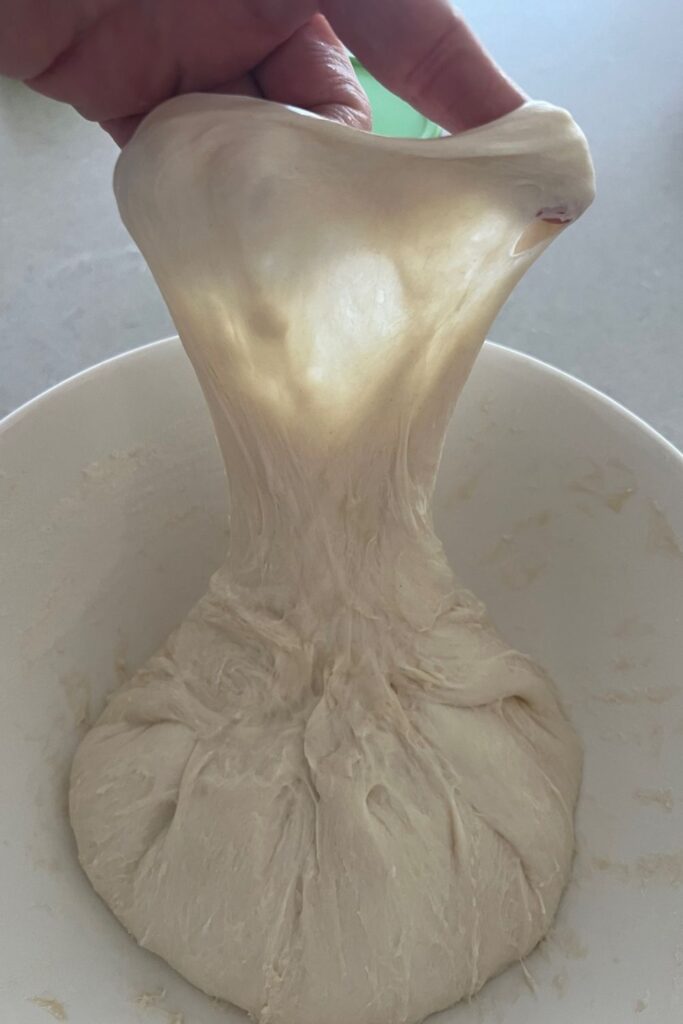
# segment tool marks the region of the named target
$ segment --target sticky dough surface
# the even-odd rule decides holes
[[[119,159],[115,185],[121,212],[161,287],[210,406],[231,490],[231,550],[203,597],[157,655],[117,692],[76,753],[71,783],[71,815],[81,862],[95,888],[141,944],[164,958],[195,985],[273,1024],[397,1024],[413,1022],[474,992],[493,974],[530,951],[548,929],[568,876],[573,848],[573,811],[580,779],[580,749],[546,674],[497,635],[480,602],[457,584],[432,528],[430,504],[444,433],[453,406],[491,321],[513,286],[555,231],[536,219],[540,210],[564,220],[577,217],[592,198],[593,178],[584,138],[566,112],[532,102],[493,125],[434,142],[378,139],[257,100],[192,95],[171,101],[149,116]]]

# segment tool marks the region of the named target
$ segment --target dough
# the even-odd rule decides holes
[[[592,198],[593,178],[585,140],[566,112],[532,102],[500,121],[453,138],[427,142],[379,139],[257,100],[188,95],[168,102],[147,118],[119,159],[115,185],[123,218],[155,273],[206,395],[228,472],[232,503],[230,552],[204,596],[159,652],[112,699],[76,752],[69,804],[81,862],[94,887],[141,945],[159,954],[200,989],[243,1007],[265,1024],[388,1024],[414,1022],[475,992],[490,976],[528,953],[548,929],[569,873],[581,757],[577,740],[543,671],[500,639],[480,602],[457,585],[432,528],[430,502],[449,413],[496,311],[555,230],[537,219],[540,210],[565,221],[577,217]]]

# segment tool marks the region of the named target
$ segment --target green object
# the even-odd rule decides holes
[[[374,79],[357,58],[351,55],[351,61],[357,76],[369,99],[373,118],[373,132],[381,136],[429,139],[439,137],[442,133],[441,129]]]

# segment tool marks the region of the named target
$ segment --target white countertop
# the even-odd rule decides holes
[[[526,0],[468,0],[459,5],[506,69],[532,95],[568,107],[589,136],[598,175],[598,200],[582,221],[554,245],[523,281],[492,329],[492,339],[533,354],[580,377],[630,407],[681,448],[683,439],[683,14],[681,0],[564,0],[554,3]],[[174,332],[171,321],[140,255],[119,222],[109,182],[117,150],[103,132],[81,120],[72,110],[37,96],[17,83],[0,80],[0,416],[66,376],[109,356]]]

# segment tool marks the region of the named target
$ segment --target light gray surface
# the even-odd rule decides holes
[[[650,422],[680,447],[683,443],[683,63],[680,58],[683,12],[680,0],[566,0],[554,3],[526,0],[466,0],[460,5],[507,71],[531,94],[568,107],[589,136],[598,172],[599,199],[582,221],[553,246],[523,282],[491,331],[493,339],[541,357],[609,393]],[[60,379],[104,358],[173,332],[170,319],[142,260],[119,221],[109,183],[117,149],[106,136],[65,107],[40,98],[14,82],[0,81],[0,416]]]

